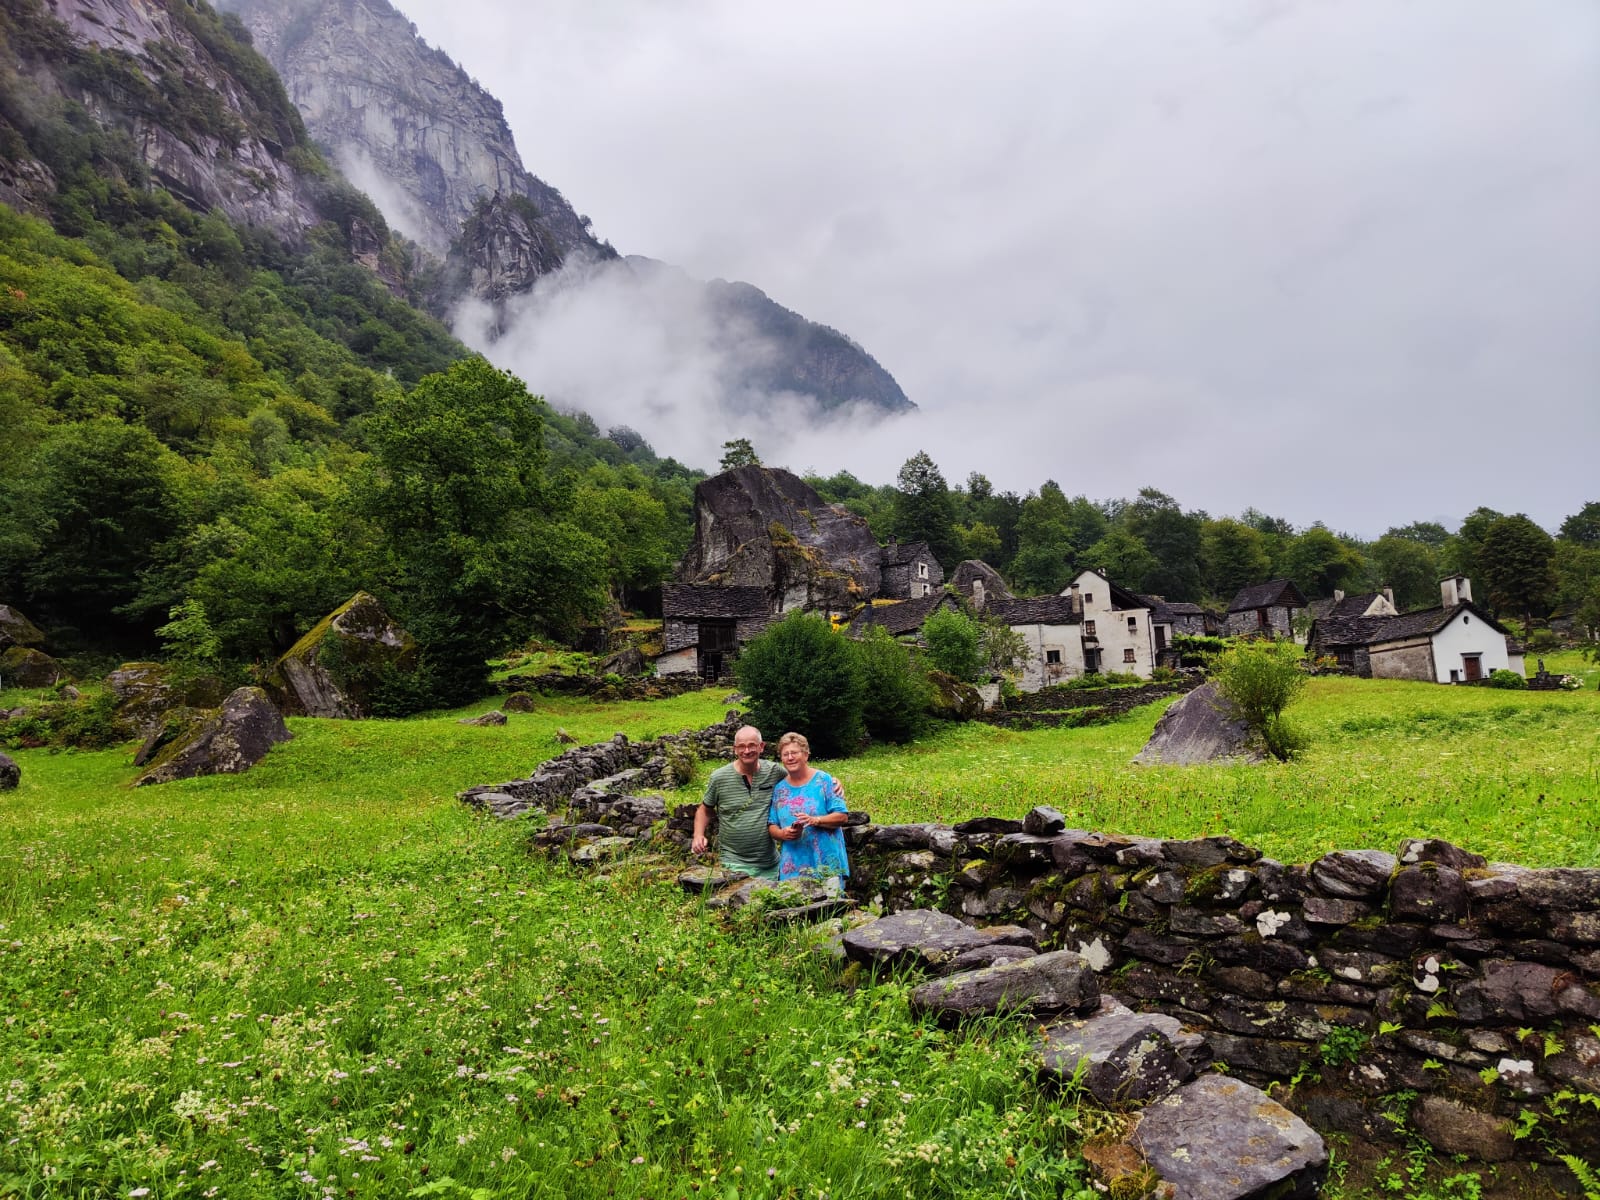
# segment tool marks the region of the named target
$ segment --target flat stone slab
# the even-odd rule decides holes
[[[995,942],[995,936],[967,925],[955,918],[934,910],[909,910],[886,916],[849,932],[844,939],[845,952],[852,961],[889,966],[937,967],[965,951]]]
[[[1193,1077],[1196,1069],[1185,1051],[1194,1052],[1204,1041],[1197,1035],[1185,1035],[1177,1019],[1160,1014],[1134,1012],[1118,1005],[1085,1020],[1057,1023],[1046,1028],[1037,1046],[1041,1054],[1040,1080],[1058,1086],[1076,1081],[1102,1103],[1145,1100],[1166,1095]]]
[[[629,852],[636,845],[636,839],[618,836],[596,838],[585,843],[570,851],[569,860],[576,865],[595,865],[616,860]]]
[[[1328,1175],[1328,1153],[1322,1138],[1298,1117],[1255,1087],[1220,1075],[1205,1075],[1147,1106],[1130,1141],[1163,1179],[1174,1187],[1173,1200],[1256,1200],[1269,1196],[1276,1200],[1314,1200]]]
[[[677,878],[678,885],[691,894],[702,894],[720,889],[745,878],[740,873],[728,870],[719,866],[696,866],[681,872]]]
[[[933,1015],[941,1025],[952,1026],[964,1020],[1001,1013],[1031,1016],[1066,1012],[1086,1012],[1099,1006],[1100,996],[1096,974],[1084,959],[1071,951],[1056,951],[1025,959],[1004,962],[926,982],[912,991],[910,1003],[913,1013]]]
[[[794,909],[824,901],[837,901],[841,899],[838,888],[812,880],[781,881],[753,878],[730,872],[738,884],[734,886],[727,886],[707,902],[707,908],[736,910],[759,903],[773,912]]]
[[[534,844],[542,848],[569,846],[576,842],[583,842],[618,836],[618,831],[612,826],[596,823],[569,824],[554,825],[535,834],[533,838]]]

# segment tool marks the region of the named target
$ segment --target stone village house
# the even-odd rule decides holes
[[[660,676],[694,672],[709,681],[729,676],[739,648],[777,619],[765,588],[753,585],[667,583],[662,586],[663,628],[663,652],[654,662]]]
[[[945,582],[945,571],[924,541],[901,543],[892,536],[888,544],[882,547],[880,561],[880,582],[876,598],[895,600],[921,599],[939,591]]]
[[[1295,585],[1288,579],[1278,579],[1242,588],[1230,603],[1223,634],[1227,636],[1261,636],[1287,639],[1293,637],[1293,612],[1308,608],[1308,602]]]
[[[1331,615],[1314,621],[1308,639],[1308,654],[1335,658],[1344,670],[1361,677],[1416,680],[1444,683],[1475,682],[1500,669],[1525,673],[1522,650],[1511,643],[1505,629],[1472,602],[1470,580],[1462,575],[1441,580],[1441,603],[1435,607],[1402,614],[1391,611],[1357,615]]]

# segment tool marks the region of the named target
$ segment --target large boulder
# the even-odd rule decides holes
[[[19,787],[21,772],[17,763],[6,754],[0,751],[0,791],[14,790]]]
[[[153,760],[148,771],[136,781],[137,787],[212,774],[243,772],[263,759],[272,745],[289,740],[291,736],[280,713],[262,689],[246,686],[231,693],[218,710],[202,718],[168,744]]]
[[[1224,760],[1260,762],[1263,756],[1259,742],[1247,724],[1221,695],[1214,682],[1208,682],[1171,705],[1158,721],[1150,739],[1133,761],[1138,764],[1194,765]]]
[[[880,547],[863,518],[828,503],[809,485],[787,470],[746,465],[702,481],[695,489],[694,537],[677,570],[679,582],[763,587],[775,608],[848,609],[875,595],[880,585]]]
[[[318,623],[275,663],[266,680],[267,687],[289,715],[358,719],[369,715],[373,688],[387,673],[413,671],[418,660],[415,640],[389,617],[377,599],[363,590]]]
[[[927,672],[927,678],[932,686],[929,706],[934,716],[947,720],[963,721],[977,719],[987,710],[982,693],[976,686],[941,671],[932,670]]]
[[[20,645],[13,645],[0,652],[0,685],[33,688],[51,687],[71,677],[56,660],[41,651]]]
[[[152,662],[132,662],[123,664],[106,676],[106,683],[115,698],[114,718],[124,736],[147,738],[164,725],[168,715],[178,710],[214,708],[227,696],[226,685],[214,676],[196,676],[180,678],[168,665]],[[186,722],[191,715],[187,711],[177,711],[177,718]]]
[[[35,647],[43,643],[44,635],[27,617],[9,605],[0,605],[0,651],[13,646]]]

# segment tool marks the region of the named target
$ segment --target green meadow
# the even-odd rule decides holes
[[[605,706],[555,698],[503,728],[461,727],[458,712],[402,721],[290,721],[295,738],[250,773],[133,790],[128,748],[99,752],[16,751],[24,785],[0,800],[0,1197],[693,1196],[697,1197],[1091,1196],[1076,1148],[1117,1119],[1038,1096],[1026,1064],[1026,1031],[1001,1022],[950,1035],[907,1016],[904,980],[841,980],[805,935],[778,935],[707,912],[671,884],[671,864],[643,860],[595,877],[527,854],[527,825],[483,819],[453,799],[460,787],[521,776],[558,751],[557,728],[582,741],[673,732],[721,718],[723,690],[669,700]],[[1139,770],[1126,765],[1155,722],[1159,705],[1103,727],[1019,733],[972,725],[835,764],[852,802],[881,821],[949,820],[1052,803],[1079,825],[1162,837],[1228,832],[1284,860],[1427,833],[1528,865],[1600,865],[1600,694],[1509,692],[1317,679],[1297,711],[1314,744],[1304,760],[1287,766]],[[1424,1189],[1397,1176],[1396,1194],[1475,1195]]]

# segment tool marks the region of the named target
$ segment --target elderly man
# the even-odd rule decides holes
[[[778,873],[778,852],[767,828],[773,786],[786,775],[780,764],[760,759],[765,746],[760,731],[750,725],[736,731],[732,762],[716,769],[709,778],[702,801],[696,810],[691,849],[697,856],[708,849],[706,834],[710,811],[715,808],[719,817],[718,849],[722,867],[758,878],[776,880]]]

